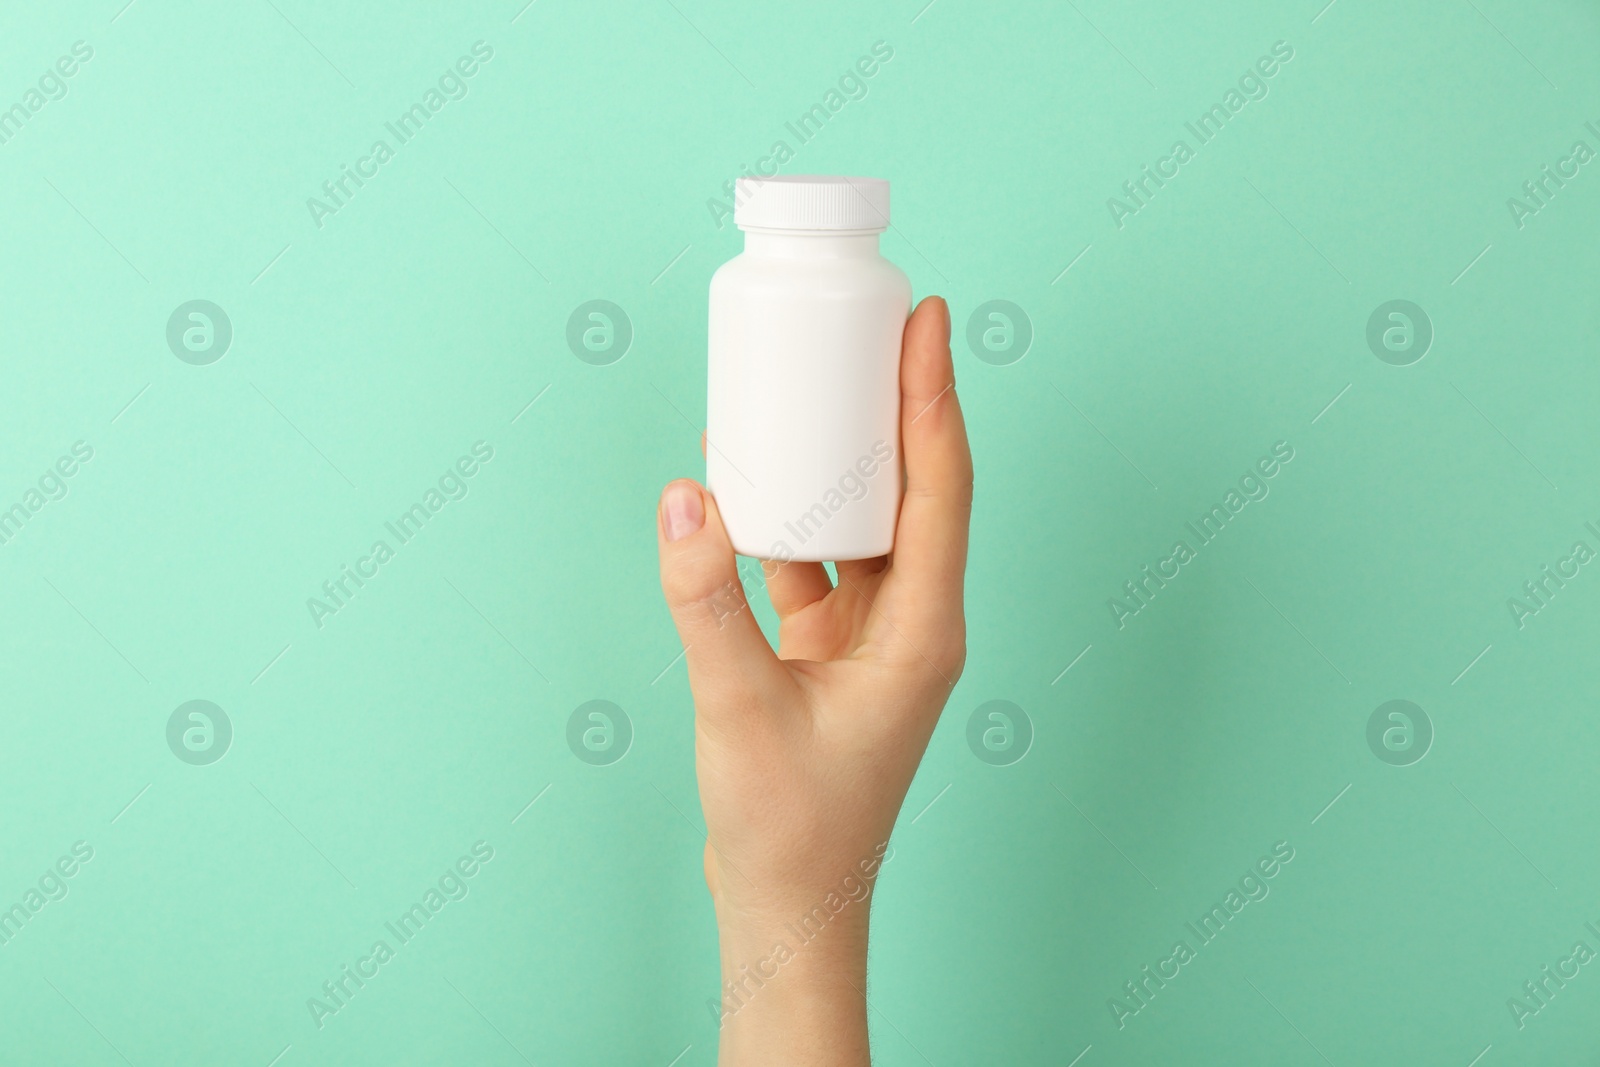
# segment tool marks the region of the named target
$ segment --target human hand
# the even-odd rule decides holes
[[[662,585],[685,652],[696,711],[696,768],[708,833],[704,870],[717,915],[724,977],[721,1064],[867,1064],[865,977],[868,894],[907,790],[966,657],[963,594],[973,476],[964,423],[954,389],[948,306],[930,296],[907,319],[901,361],[901,434],[905,487],[891,556],[837,563],[837,589],[820,562],[766,563],[767,589],[780,621],[778,649],[773,651],[745,603],[734,554],[711,495],[691,480],[674,481],[664,490],[657,518]]]

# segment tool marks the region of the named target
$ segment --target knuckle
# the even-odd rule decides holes
[[[969,469],[951,485],[950,495],[954,503],[964,510],[970,512],[973,506],[974,494],[974,479],[972,473]]]
[[[663,567],[661,575],[661,584],[664,595],[670,608],[676,611],[682,606],[692,603],[701,597],[705,582],[701,576],[680,568],[671,568]]]
[[[720,575],[668,573],[663,575],[663,588],[670,610],[686,625],[704,626],[710,625],[720,629],[748,608],[748,603],[739,580]]]
[[[896,661],[900,669],[925,674],[931,671],[938,674],[942,680],[952,684],[958,679],[965,665],[967,653],[964,623],[958,623],[929,632],[921,632],[914,635],[902,635],[903,639],[896,642],[897,648]]]
[[[947,677],[952,683],[958,679],[964,668],[967,655],[964,629],[953,633],[936,642],[929,652],[929,657],[938,671]]]

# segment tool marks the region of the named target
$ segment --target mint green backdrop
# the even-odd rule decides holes
[[[978,480],[969,581],[970,659],[909,795],[876,896],[870,996],[881,1064],[1579,1064],[1600,1054],[1600,855],[1596,851],[1600,590],[1595,278],[1600,267],[1600,12],[1581,0],[1303,0],[1220,5],[926,1],[753,5],[721,0],[322,5],[299,0],[74,0],[7,7],[0,36],[0,509],[0,671],[4,732],[0,780],[0,1059],[9,1064],[713,1064],[718,983],[683,661],[657,589],[653,506],[666,479],[702,473],[706,282],[739,247],[723,185],[747,168],[886,176],[895,194],[885,253],[950,305]]]

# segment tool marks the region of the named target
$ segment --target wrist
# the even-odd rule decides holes
[[[723,982],[720,988],[720,1063],[722,1067],[806,1065],[865,1065],[870,1062],[865,998],[867,942],[867,903],[862,901],[853,915],[837,914],[823,922],[815,912],[776,924],[745,919],[719,927]]]
[[[865,992],[871,897],[889,846],[887,840],[854,862],[840,865],[836,877],[799,880],[789,872],[764,872],[753,882],[734,872],[722,878],[715,849],[707,849],[709,879],[718,924],[722,982],[713,1006],[719,1018],[721,1067],[808,1065],[859,1067],[870,1063]],[[833,862],[812,862],[811,869],[833,870]]]
[[[750,978],[757,984],[777,981],[779,975],[828,973],[852,976],[865,970],[870,918],[869,901],[863,900],[831,912],[824,904],[791,912],[787,920],[778,920],[775,916],[733,912],[719,901],[717,909],[720,959],[724,982]]]

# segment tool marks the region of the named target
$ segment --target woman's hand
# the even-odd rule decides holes
[[[723,966],[721,1064],[867,1064],[865,962],[870,889],[907,790],[966,656],[963,591],[973,476],[964,423],[954,390],[948,307],[940,297],[925,298],[906,322],[901,363],[901,437],[906,479],[892,556],[837,563],[837,589],[819,562],[766,563],[767,589],[780,620],[778,650],[771,649],[746,604],[732,549],[712,497],[693,481],[674,481],[663,493],[658,515],[663,590],[684,646],[696,711],[696,761],[701,801],[709,832],[704,867],[717,914]]]

